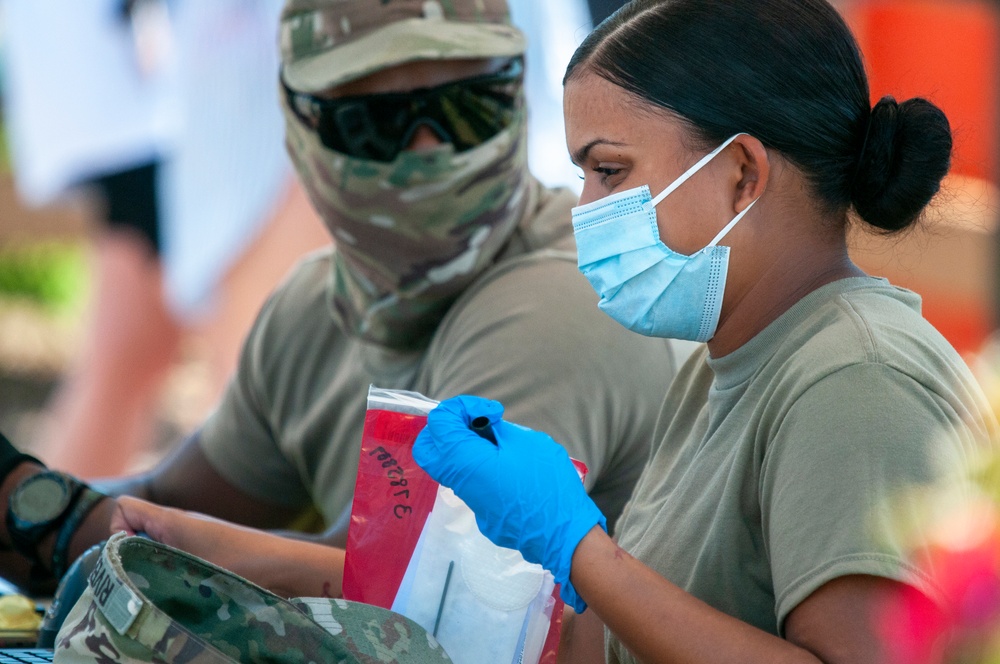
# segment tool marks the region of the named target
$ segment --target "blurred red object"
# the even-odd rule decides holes
[[[937,664],[997,661],[997,636],[1000,632],[1000,538],[994,525],[992,532],[974,546],[960,549],[936,548],[920,566],[932,579],[943,595],[937,602],[912,586],[903,586],[880,607],[876,617],[878,630],[885,644],[889,662],[901,664]]]

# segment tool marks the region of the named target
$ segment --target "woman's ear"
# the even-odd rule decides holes
[[[740,134],[733,142],[732,146],[735,152],[739,172],[733,204],[735,213],[741,212],[754,201],[762,195],[765,190],[770,176],[770,160],[766,149],[758,139],[746,134]]]

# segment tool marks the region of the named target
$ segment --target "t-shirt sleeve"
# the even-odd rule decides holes
[[[282,300],[293,286],[287,284],[268,299],[254,323],[243,345],[235,374],[229,383],[217,408],[209,415],[200,432],[199,441],[202,451],[215,470],[232,485],[262,501],[291,508],[303,508],[312,503],[310,497],[297,470],[282,450],[270,420],[272,395],[277,388],[273,376],[269,379],[269,367],[281,364],[280,352],[289,346],[274,338],[282,334]]]
[[[862,574],[883,577],[911,584],[934,597],[936,590],[928,578],[907,561],[908,537],[922,516],[898,498],[905,489],[934,484],[970,450],[968,433],[946,401],[902,372],[882,364],[869,363],[850,366],[828,375],[804,391],[780,420],[765,453],[760,480],[762,522],[772,573],[779,630],[792,610],[822,585],[843,575]]]
[[[453,308],[428,352],[426,378],[418,388],[438,400],[465,393],[496,399],[505,405],[505,419],[546,432],[589,466],[587,488],[612,525],[619,515],[647,459],[655,417],[674,372],[672,349],[667,340],[647,338],[627,331],[598,309],[596,295],[569,259],[538,255],[522,258],[477,285]]]

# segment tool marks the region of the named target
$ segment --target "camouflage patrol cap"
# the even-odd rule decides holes
[[[419,60],[466,59],[515,56],[523,54],[526,45],[523,34],[511,24],[506,0],[287,0],[281,19],[281,48],[284,79],[291,88],[305,92],[318,92],[391,66]]]
[[[189,554],[152,541],[119,533],[109,540],[89,578],[87,589],[73,608],[56,637],[55,661],[70,663],[169,662],[180,664],[232,664],[236,662],[313,662],[317,664],[350,663],[438,663],[451,661],[436,640],[415,622],[388,610],[358,603],[322,598],[287,601],[230,572]]]

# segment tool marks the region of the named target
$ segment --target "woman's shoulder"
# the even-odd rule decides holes
[[[921,298],[917,293],[892,285],[885,279],[867,277],[847,280],[831,292],[830,296],[819,300],[796,336],[805,355],[815,354],[846,363],[868,363],[885,364],[908,372],[912,370],[920,371],[942,366],[966,368],[962,358],[945,338],[921,313]]]
[[[795,328],[789,333],[762,373],[785,384],[789,393],[805,394],[823,384],[843,384],[846,390],[859,381],[870,382],[872,376],[881,376],[890,384],[927,395],[946,408],[962,415],[962,419],[986,417],[985,399],[969,367],[955,349],[920,313],[920,296],[910,291],[893,286],[884,279],[864,278],[851,284],[841,284],[826,297],[819,298]],[[885,390],[884,399],[892,399],[891,390]],[[879,394],[870,392],[872,398],[879,399]]]
[[[948,362],[961,361],[947,342],[920,314],[920,297],[913,292],[893,286],[882,278],[858,277],[831,282],[807,294],[743,346],[720,358],[708,358],[706,362],[715,375],[717,387],[727,389],[754,382],[810,381],[850,365],[872,362],[906,363],[907,358],[946,357]]]

